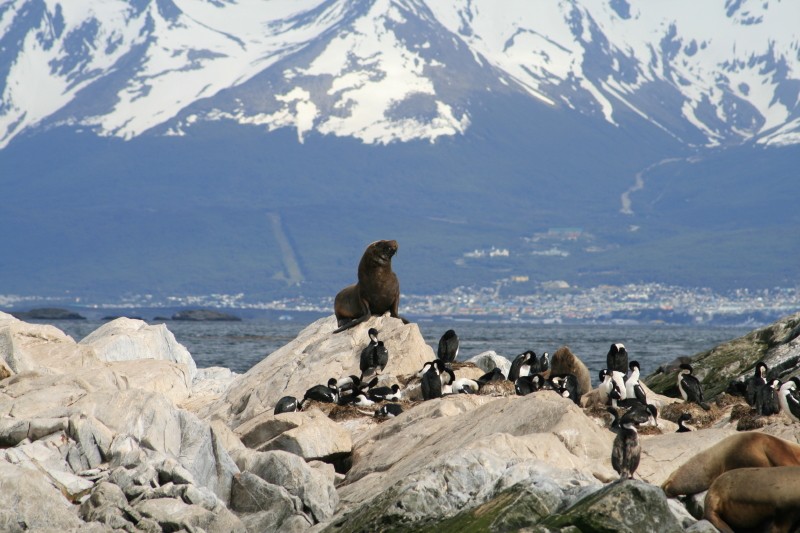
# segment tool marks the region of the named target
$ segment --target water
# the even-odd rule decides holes
[[[558,347],[566,345],[588,366],[595,382],[599,370],[605,366],[606,353],[612,343],[621,342],[626,346],[630,359],[640,361],[643,376],[653,372],[660,366],[680,356],[691,356],[752,331],[750,327],[639,325],[539,325],[450,321],[423,321],[418,324],[425,340],[435,351],[440,337],[447,329],[455,329],[460,339],[459,360],[464,360],[487,350],[492,350],[511,359],[528,348],[539,354],[547,350],[552,355]],[[167,327],[192,355],[198,367],[225,366],[238,373],[245,372],[273,352],[293,340],[311,321],[290,320],[286,321],[259,318],[233,322],[205,322],[167,321]],[[78,341],[105,323],[98,320],[81,321],[51,321],[51,323]]]

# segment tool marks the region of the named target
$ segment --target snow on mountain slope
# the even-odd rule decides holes
[[[470,103],[483,90],[521,90],[532,96],[532,104],[563,105],[617,124],[631,111],[688,144],[730,144],[752,139],[769,144],[800,143],[800,10],[798,1],[736,0],[651,2],[647,0],[514,1],[472,0],[100,0],[12,0],[0,4],[0,149],[25,129],[65,124],[86,127],[99,134],[131,138],[154,128],[163,133],[182,134],[197,121],[229,119],[273,129],[292,126],[301,140],[310,132],[354,137],[371,144],[462,134],[468,129]]]

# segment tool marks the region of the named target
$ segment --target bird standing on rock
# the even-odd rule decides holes
[[[631,409],[618,419],[618,430],[612,448],[612,454],[611,459],[613,468],[620,474],[620,480],[631,479],[639,464],[641,455],[641,447],[636,426],[649,421],[651,414],[646,410],[635,410]],[[608,410],[614,415],[616,420],[616,410]]]
[[[538,371],[538,360],[536,354],[532,351],[528,350],[516,356],[512,362],[509,371],[507,379],[510,381],[516,381],[518,378],[527,376]]]
[[[756,365],[753,376],[746,381],[745,396],[747,403],[751,406],[755,406],[756,395],[761,386],[765,385],[767,383],[766,376],[768,370],[768,366],[760,360]]]
[[[439,341],[437,354],[438,358],[442,360],[446,363],[451,363],[455,361],[457,357],[459,348],[459,340],[455,331],[451,329],[445,332]]]
[[[780,406],[778,390],[781,385],[780,379],[771,379],[757,390],[755,398],[755,407],[758,414],[764,416],[768,416],[776,414],[780,412]]]
[[[709,404],[705,403],[702,387],[699,380],[693,374],[693,367],[687,363],[681,364],[677,379],[677,384],[681,395],[685,402],[689,402],[696,403],[705,410],[710,410]]]
[[[607,355],[607,363],[606,367],[610,372],[614,371],[621,372],[624,376],[628,371],[628,354],[625,347],[622,343],[613,343],[611,346]]]
[[[388,363],[388,351],[384,345],[383,341],[378,341],[378,331],[374,328],[370,328],[368,332],[370,343],[363,349],[361,353],[359,366],[361,371],[361,380],[363,381],[368,377],[378,372],[378,369],[383,370]]]
[[[336,378],[330,378],[327,385],[315,385],[307,390],[302,401],[299,408],[301,409],[307,400],[313,400],[325,403],[338,403],[339,399],[339,392]]]

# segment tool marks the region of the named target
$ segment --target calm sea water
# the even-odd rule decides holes
[[[460,339],[459,360],[464,360],[487,350],[492,350],[511,359],[528,348],[540,354],[544,351],[554,352],[560,346],[567,345],[587,366],[596,382],[599,370],[605,366],[605,358],[611,343],[622,342],[628,350],[630,359],[639,360],[644,376],[678,356],[690,356],[750,332],[751,327],[722,327],[650,325],[543,325],[467,322],[422,321],[418,323],[425,340],[435,351],[440,337],[447,329],[454,328]],[[167,321],[167,327],[192,355],[198,367],[223,366],[239,373],[245,372],[273,352],[293,340],[302,329],[309,325],[311,321],[259,319],[247,319],[240,322],[197,322]],[[102,325],[102,321],[89,320],[85,321],[55,321],[51,323],[78,341]]]

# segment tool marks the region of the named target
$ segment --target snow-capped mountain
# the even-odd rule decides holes
[[[570,108],[620,126],[629,116],[637,116],[687,145],[729,145],[751,140],[772,145],[800,144],[800,2],[783,0],[735,0],[654,2],[647,0],[522,0],[499,2],[492,0],[8,0],[0,3],[0,149],[20,134],[65,125],[127,140],[147,132],[180,136],[200,122],[224,120],[260,125],[269,130],[292,127],[301,141],[311,133],[356,138],[367,144],[461,135],[470,127],[474,104],[486,93],[520,92],[529,96],[530,105]]]

